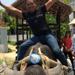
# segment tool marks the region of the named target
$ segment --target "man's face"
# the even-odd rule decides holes
[[[35,11],[36,7],[36,5],[34,1],[32,0],[27,0],[26,3],[26,9],[31,12]]]

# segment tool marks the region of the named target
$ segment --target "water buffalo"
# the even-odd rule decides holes
[[[7,68],[9,67],[4,63],[1,65],[0,66],[0,75],[67,75],[68,71],[67,73],[68,68],[67,67],[62,65],[60,62],[61,61],[56,60],[51,51],[49,47],[45,45],[43,45],[39,43],[35,45],[30,48],[25,56],[25,58],[20,61],[19,60],[19,64],[21,64],[20,71],[9,69],[11,68]],[[40,66],[36,64],[37,65],[32,65],[27,67],[27,61],[28,61],[30,57],[29,57],[34,49],[35,49],[38,54],[40,55],[42,62],[42,66]]]

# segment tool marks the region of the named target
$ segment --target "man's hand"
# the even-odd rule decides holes
[[[16,8],[11,5],[9,6],[2,4],[1,0],[0,1],[0,5],[8,11],[13,13],[11,14],[15,14],[14,15],[19,17],[22,18],[22,11]]]
[[[0,6],[2,4],[0,0]]]
[[[1,0],[0,0],[0,4],[1,4]]]
[[[0,0],[0,4],[2,7],[2,3],[1,0]]]

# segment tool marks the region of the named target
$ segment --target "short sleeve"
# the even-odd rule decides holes
[[[24,12],[22,12],[22,15],[25,20],[26,18],[26,13]]]
[[[47,12],[46,7],[47,6],[43,5],[41,7],[40,5],[40,9],[43,13]]]

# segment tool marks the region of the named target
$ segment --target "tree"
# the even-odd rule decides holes
[[[15,18],[9,15],[5,12],[3,14],[3,18],[9,28],[8,30],[8,34],[10,31],[10,33],[14,33],[14,30],[16,26],[16,22]]]
[[[69,0],[64,0],[64,3],[67,4],[71,1]]]
[[[68,21],[61,23],[60,32],[62,37],[63,36],[64,36],[66,31],[69,31],[69,28]]]
[[[15,18],[8,15],[5,10],[1,9],[0,12],[1,16],[2,14],[2,19],[4,20],[6,24],[9,28],[10,32],[12,28],[14,30],[16,26],[16,22]]]
[[[61,36],[65,36],[64,35],[66,31],[69,31],[69,25],[68,24],[69,22],[67,18],[65,21],[61,22],[60,31]],[[46,15],[46,19],[48,24],[52,23],[53,25],[53,23],[56,24],[56,16],[55,16],[51,14],[47,13]]]

